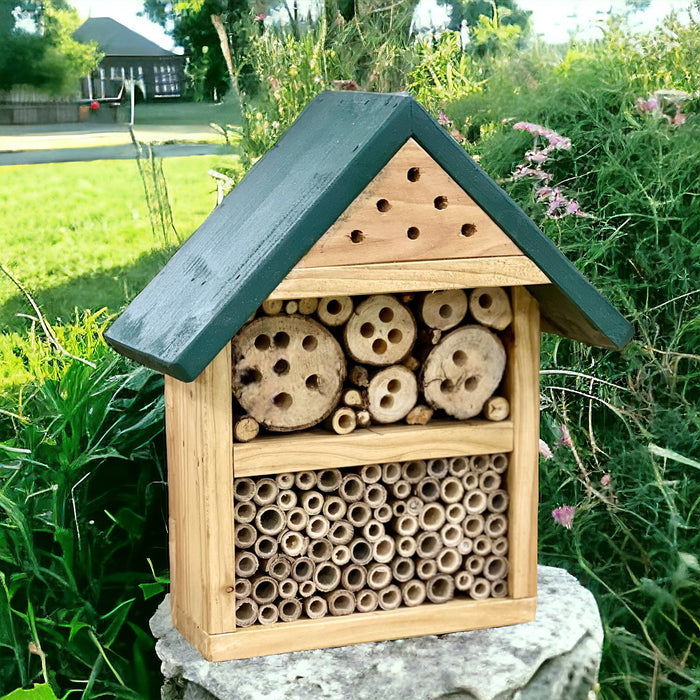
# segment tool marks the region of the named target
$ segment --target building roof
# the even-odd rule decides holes
[[[410,137],[414,138],[552,281],[552,285],[532,285],[528,290],[537,298],[547,330],[591,344],[619,349],[631,339],[632,327],[585,279],[515,203],[417,102],[406,95],[351,92],[326,92],[315,98],[273,147],[262,157],[108,330],[105,337],[115,349],[145,365],[185,381],[194,380],[260,305]]]
[[[73,34],[73,38],[82,43],[96,42],[103,53],[107,56],[162,57],[177,55],[163,48],[141,35],[109,17],[94,17],[86,20]]]

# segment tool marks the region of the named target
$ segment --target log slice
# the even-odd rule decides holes
[[[373,420],[378,423],[389,423],[402,420],[416,404],[418,393],[417,381],[415,375],[402,365],[394,365],[378,372],[371,380],[368,389],[368,410]]]
[[[460,289],[454,289],[428,293],[421,296],[418,305],[418,313],[425,324],[431,328],[444,331],[453,328],[462,322],[467,312],[468,304],[466,293]]]

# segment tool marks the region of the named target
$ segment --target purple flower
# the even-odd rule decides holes
[[[528,161],[532,163],[541,164],[547,160],[547,154],[543,151],[529,151],[524,155]]]
[[[611,480],[610,473],[606,473],[601,477],[600,482],[602,486],[607,487],[610,485]]]
[[[560,426],[562,435],[558,444],[567,447],[572,448],[573,446],[572,440],[567,426],[563,422]]]
[[[441,125],[446,126],[451,124],[451,121],[445,113],[444,111],[440,110],[438,116],[438,121]]]
[[[572,200],[567,203],[566,208],[566,214],[572,214],[580,215],[580,205],[575,201]]]
[[[539,441],[539,453],[542,458],[547,459],[552,459],[553,455],[552,451],[549,446],[544,440],[540,438]]]
[[[560,506],[552,511],[552,516],[555,522],[567,529],[571,529],[574,516],[576,512],[575,506]]]

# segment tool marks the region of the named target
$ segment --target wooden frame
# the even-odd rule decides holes
[[[511,419],[501,424],[439,422],[426,426],[391,426],[342,436],[317,433],[274,437],[232,447],[232,422],[230,388],[231,367],[229,343],[195,381],[188,385],[166,376],[166,419],[170,500],[171,604],[174,625],[208,660],[217,661],[317,648],[515,624],[534,620],[536,602],[539,331],[539,305],[523,287],[511,288],[514,318],[507,344],[508,368],[504,387],[511,404]],[[285,451],[299,450],[300,459],[290,458],[284,470],[319,469],[330,466],[347,466],[380,460],[405,460],[419,454],[422,458],[509,450],[511,454],[507,488],[512,497],[509,512],[509,597],[504,599],[464,600],[394,610],[235,629],[233,476],[282,472],[270,459],[273,439],[278,459],[282,443]]]

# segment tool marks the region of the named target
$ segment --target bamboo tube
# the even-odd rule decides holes
[[[407,413],[405,420],[408,425],[428,425],[434,414],[434,409],[424,404],[417,404]]]
[[[355,412],[356,419],[356,423],[358,428],[366,428],[370,426],[371,422],[371,415],[368,410],[362,409]]]
[[[434,603],[442,603],[446,602],[454,597],[454,591],[455,587],[453,577],[446,574],[439,574],[427,582],[427,596],[430,601]]]
[[[348,545],[354,536],[354,528],[347,520],[338,520],[331,525],[328,536],[328,540],[334,545]]]
[[[325,499],[323,507],[323,515],[329,520],[334,522],[341,519],[346,515],[347,509],[347,504],[340,497],[334,496],[330,496]]]
[[[363,499],[371,508],[375,509],[387,502],[387,490],[383,485],[376,483],[374,484],[370,484],[366,486]]]
[[[478,489],[467,492],[464,498],[463,503],[468,514],[480,514],[485,511],[488,503],[487,495],[482,491]]]
[[[347,407],[354,409],[365,409],[367,405],[367,399],[366,394],[362,392],[359,388],[347,388],[341,394],[341,402]]]
[[[367,579],[367,571],[366,567],[355,564],[350,564],[344,568],[341,578],[342,587],[351,592],[356,592],[360,590],[365,586]]]
[[[267,299],[263,301],[261,306],[263,313],[269,316],[277,315],[281,313],[283,306],[283,300],[277,299]]]
[[[252,581],[253,587],[251,597],[258,605],[262,605],[273,602],[277,596],[278,592],[278,583],[272,578],[268,576],[258,576]]]
[[[452,476],[448,476],[440,484],[440,496],[444,504],[450,504],[460,502],[464,494],[464,488],[459,478]]]
[[[463,530],[465,535],[470,538],[474,538],[482,534],[485,523],[483,516],[476,514],[469,514],[463,522]]]
[[[382,482],[389,485],[398,482],[401,478],[401,467],[400,463],[394,462],[389,462],[382,465]]]
[[[443,546],[442,540],[438,532],[430,531],[424,531],[419,534],[416,540],[417,546],[417,553],[419,557],[426,558],[435,558]]]
[[[418,518],[412,515],[406,514],[394,519],[392,525],[397,534],[401,536],[412,536],[416,534],[419,528]]]
[[[424,510],[425,505],[421,498],[417,496],[412,496],[407,500],[406,505],[408,514],[418,516]]]
[[[301,617],[302,611],[301,603],[295,599],[285,599],[279,605],[279,616],[281,621],[286,622],[292,622],[297,620]]]
[[[458,477],[462,477],[469,469],[469,460],[464,457],[456,457],[449,460],[448,472],[452,476]]]
[[[371,509],[365,502],[356,502],[349,505],[346,515],[347,520],[354,528],[361,528],[370,520],[372,513]]]
[[[315,563],[327,562],[331,557],[333,549],[333,546],[328,539],[315,539],[310,542],[307,552],[307,556]]]
[[[410,496],[411,490],[411,485],[405,480],[401,479],[392,484],[390,489],[394,497],[398,499],[406,499]]]
[[[347,474],[342,481],[339,490],[339,496],[349,503],[358,501],[364,496],[364,485],[360,477],[354,474]]]
[[[327,536],[330,528],[330,524],[327,518],[322,515],[315,515],[310,518],[306,529],[306,533],[312,540],[316,539],[320,539]]]
[[[307,580],[312,579],[314,573],[315,567],[312,561],[307,557],[302,556],[293,561],[291,575],[294,580],[300,583]]]
[[[391,561],[395,554],[395,542],[393,538],[387,535],[384,535],[372,544],[372,551],[374,560],[380,563],[387,563]]]
[[[438,503],[430,503],[425,506],[418,517],[419,521],[419,525],[422,530],[429,531],[438,531],[444,524],[446,519],[444,506]]]
[[[341,579],[341,568],[329,561],[326,561],[317,565],[313,579],[318,591],[323,592],[329,592],[336,589],[340,583]]]
[[[324,427],[339,435],[345,435],[354,431],[357,426],[357,421],[355,412],[352,407],[343,406],[334,410],[332,414],[324,421]]]
[[[234,500],[239,503],[252,500],[255,494],[256,490],[255,484],[252,479],[245,477],[241,477],[234,479]]]
[[[445,547],[452,548],[456,548],[463,539],[463,532],[461,527],[455,523],[450,523],[448,522],[441,528],[440,533],[442,541]]]
[[[255,554],[261,559],[269,559],[277,554],[279,546],[277,539],[268,535],[261,535],[256,541],[254,547]]]
[[[506,580],[499,580],[491,582],[491,588],[490,593],[492,598],[500,598],[507,597],[508,593],[508,585]]]
[[[281,599],[288,599],[295,598],[298,592],[299,586],[298,582],[291,578],[287,578],[280,581],[278,585],[278,593]]]
[[[300,471],[295,474],[295,485],[299,490],[306,491],[313,489],[317,484],[317,474],[312,471]]]
[[[462,476],[462,483],[466,492],[472,491],[478,488],[479,480],[479,475],[475,472],[469,471]]]
[[[447,476],[449,467],[448,460],[440,458],[441,459],[434,459],[427,461],[426,466],[428,475],[439,480]]]
[[[234,532],[235,532],[234,542],[237,549],[246,549],[252,546],[257,538],[257,533],[254,527],[249,524],[239,524],[235,526]]]
[[[236,601],[236,606],[235,621],[236,627],[248,627],[257,621],[258,611],[258,604],[250,598],[244,598]]]
[[[348,320],[352,314],[354,307],[353,301],[350,297],[338,296],[333,297],[324,297],[319,300],[316,312],[318,319],[325,325],[331,327],[338,327],[344,325]]]
[[[289,577],[291,573],[291,559],[287,556],[279,554],[268,559],[265,568],[267,574],[279,581],[280,581]]]
[[[276,498],[279,491],[279,488],[274,480],[269,478],[262,478],[257,480],[255,485],[256,489],[253,499],[258,506],[262,506],[272,504],[276,501]]]
[[[416,563],[416,575],[422,580],[431,580],[437,573],[437,565],[434,559],[419,559]]]
[[[236,416],[233,423],[233,436],[235,441],[240,442],[248,442],[254,439],[258,436],[260,427],[258,422],[252,416],[246,415]]]
[[[475,578],[469,591],[469,594],[472,599],[479,600],[485,599],[489,597],[491,592],[491,586],[487,580],[480,577]]]
[[[284,312],[288,315],[293,315],[298,313],[299,306],[297,300],[289,300],[284,305]]]
[[[352,540],[349,546],[351,561],[356,564],[367,565],[372,560],[373,548],[364,538],[357,537]]]
[[[396,545],[396,552],[403,557],[411,557],[416,553],[417,547],[417,543],[415,538],[411,536],[400,536],[395,539]]]
[[[260,606],[258,612],[258,622],[263,625],[275,624],[279,618],[279,609],[274,603],[267,603]]]
[[[482,287],[472,290],[469,299],[469,307],[472,317],[480,324],[499,330],[503,330],[511,323],[513,316],[510,301],[507,292],[501,287]]]
[[[356,593],[355,597],[356,605],[357,612],[373,612],[378,606],[378,596],[375,591],[368,589],[364,589]]]
[[[318,491],[310,490],[301,494],[301,506],[303,509],[309,516],[318,515],[322,510],[324,502],[324,497]]]
[[[504,490],[497,490],[488,494],[488,501],[487,505],[488,509],[491,513],[503,513],[508,509],[509,499],[507,492]]]
[[[350,591],[339,589],[332,592],[327,595],[328,608],[332,616],[342,616],[352,614],[355,609],[355,597]]]
[[[234,509],[234,519],[236,523],[249,523],[254,520],[257,510],[255,504],[251,501],[246,501],[248,502],[237,503]]]
[[[465,556],[472,553],[473,547],[473,540],[469,538],[463,538],[457,546],[458,551],[461,555]]]
[[[265,505],[257,513],[255,521],[257,530],[264,535],[270,536],[279,534],[284,528],[287,520],[284,511],[276,505]]]
[[[483,534],[473,539],[473,548],[474,554],[484,557],[491,553],[491,542],[490,538]]]
[[[502,514],[492,514],[487,516],[484,527],[484,531],[487,536],[494,540],[505,535],[507,531],[507,518]]]
[[[292,473],[285,473],[281,474],[278,474],[275,479],[277,484],[280,489],[290,489],[294,486],[295,482],[295,475]]]
[[[508,539],[505,535],[497,538],[493,540],[491,549],[493,555],[498,556],[505,556],[508,552]]]
[[[337,469],[326,469],[318,472],[317,477],[317,486],[320,492],[331,493],[338,490],[342,481],[342,473]]]
[[[510,405],[508,401],[505,397],[497,396],[493,396],[486,400],[483,410],[483,415],[488,421],[499,422],[507,419],[510,413]]]
[[[287,489],[283,489],[285,490],[280,490],[277,496],[276,503],[282,510],[287,511],[296,506],[297,504],[297,495],[294,491]]]
[[[366,367],[359,365],[355,365],[350,368],[348,372],[348,381],[356,386],[363,388],[368,387],[370,379],[369,378],[369,372]]]
[[[311,619],[319,619],[325,617],[328,613],[328,605],[325,599],[320,596],[314,596],[306,599],[304,602],[304,613]]]
[[[392,610],[397,608],[400,606],[402,598],[400,588],[396,585],[392,584],[383,589],[378,592],[378,599],[379,607],[383,610]]]
[[[481,474],[489,468],[490,461],[488,455],[476,455],[470,458],[471,470],[476,472],[477,474]]]
[[[395,518],[405,514],[408,514],[407,507],[407,502],[403,500],[394,500],[391,506],[392,510],[392,514]]]
[[[487,493],[493,492],[500,488],[501,484],[501,476],[494,471],[488,470],[480,474],[479,483],[479,489]]]
[[[464,562],[464,569],[468,572],[475,576],[481,575],[484,565],[484,558],[480,556],[474,554],[466,558]]]
[[[414,491],[419,498],[425,503],[436,501],[440,497],[441,485],[438,480],[432,477],[425,477],[414,486]]]
[[[388,565],[375,563],[369,566],[367,570],[367,584],[371,589],[378,590],[384,589],[391,583],[392,577],[392,571]]]
[[[313,580],[306,580],[299,583],[299,595],[303,598],[309,598],[313,596],[316,592],[316,586]]]
[[[309,515],[300,507],[294,507],[286,512],[286,519],[285,524],[288,529],[299,532],[305,529],[308,523]]]
[[[379,522],[383,524],[388,523],[392,519],[393,515],[392,508],[387,504],[389,503],[384,503],[374,510],[374,518]]]
[[[490,468],[494,471],[499,474],[503,474],[507,470],[508,464],[508,458],[506,454],[501,453],[497,453],[490,456]]]
[[[412,484],[416,484],[426,476],[427,470],[426,462],[422,460],[413,460],[402,464],[402,478]]]
[[[247,551],[240,551],[235,553],[235,572],[237,577],[249,578],[255,574],[259,567],[259,561],[256,555]]]
[[[456,573],[454,578],[455,582],[455,588],[461,592],[465,592],[469,590],[473,584],[474,578],[471,574],[465,571],[460,571]]]
[[[488,581],[494,581],[505,578],[508,573],[508,562],[505,557],[493,556],[488,556],[486,559],[484,564],[483,575]]]
[[[298,532],[288,530],[280,535],[279,541],[279,545],[285,555],[292,557],[295,557],[304,555],[308,547],[308,539]]]
[[[385,527],[375,519],[370,519],[361,531],[363,535],[368,542],[373,543],[377,541],[385,535]]]
[[[235,596],[237,599],[241,599],[248,598],[252,591],[252,584],[250,580],[246,578],[237,577],[234,584]]]
[[[344,545],[336,545],[333,549],[331,556],[331,561],[339,566],[343,566],[350,561],[350,551],[348,546]]]
[[[303,315],[310,315],[316,312],[318,305],[318,299],[314,297],[306,297],[298,300],[298,312]]]
[[[457,524],[461,524],[466,516],[466,510],[462,503],[452,503],[446,506],[446,519],[448,523]]]
[[[391,562],[391,566],[393,577],[395,580],[401,583],[408,581],[414,577],[415,573],[415,564],[412,559],[405,557],[398,557]]]
[[[447,574],[453,574],[462,566],[462,556],[456,548],[444,548],[439,553],[436,558],[437,567],[439,572]]]
[[[401,585],[401,593],[404,604],[409,607],[414,607],[424,603],[426,596],[426,585],[422,581],[414,579],[406,582]]]

